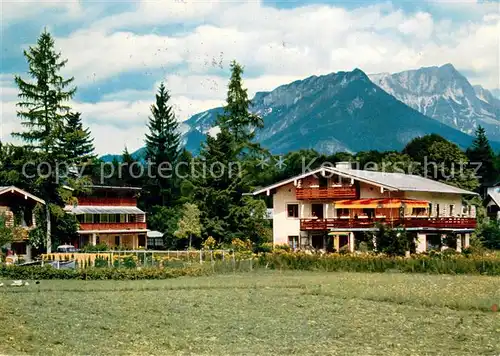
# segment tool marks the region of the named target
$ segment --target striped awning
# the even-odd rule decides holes
[[[77,215],[82,214],[144,214],[144,212],[138,208],[133,206],[66,206],[65,209],[68,213]]]
[[[334,207],[337,208],[351,209],[378,208],[400,208],[405,206],[409,207],[418,208],[429,208],[429,202],[421,200],[399,199],[360,199],[358,200],[342,200],[334,202]]]

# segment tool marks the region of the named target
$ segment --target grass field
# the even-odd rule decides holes
[[[0,354],[78,355],[83,354],[164,354],[231,355],[235,354],[262,355],[348,354],[369,355],[419,355],[432,354],[455,355],[500,355],[500,314],[490,311],[492,303],[500,304],[500,278],[476,276],[438,276],[394,274],[330,273],[263,271],[254,273],[182,278],[158,281],[47,281],[20,288],[0,288]]]

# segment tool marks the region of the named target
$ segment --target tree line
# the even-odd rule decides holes
[[[251,112],[251,102],[243,85],[244,69],[239,63],[232,61],[224,112],[217,117],[214,127],[218,128],[216,135],[207,135],[198,155],[194,156],[182,146],[178,122],[171,104],[170,94],[164,82],[159,85],[150,112],[145,139],[146,151],[144,158],[133,157],[125,148],[121,162],[115,159],[113,174],[103,182],[108,185],[137,186],[142,188],[138,201],[139,206],[147,213],[148,228],[164,233],[165,247],[171,249],[202,246],[207,240],[212,244],[228,245],[237,239],[250,243],[257,247],[272,241],[270,222],[264,219],[269,197],[254,199],[246,195],[256,188],[302,173],[305,161],[311,170],[327,162],[352,161],[363,167],[374,163],[388,171],[410,171],[414,174],[427,175],[423,162],[436,162],[440,165],[430,178],[463,188],[480,192],[495,183],[500,171],[500,155],[494,155],[483,128],[478,127],[473,145],[464,152],[456,145],[437,135],[429,135],[413,139],[403,150],[387,152],[370,151],[353,154],[343,152],[327,155],[309,149],[291,152],[281,157],[285,165],[271,164],[278,158],[255,142],[255,135],[264,125],[262,118]],[[0,144],[0,185],[16,185],[46,200],[46,206],[36,208],[38,227],[29,233],[30,242],[37,247],[50,250],[51,244],[58,245],[76,236],[78,225],[75,216],[64,214],[63,205],[74,203],[76,194],[87,191],[90,183],[102,183],[102,161],[95,155],[91,131],[83,125],[82,114],[71,109],[70,102],[77,90],[73,77],[65,78],[60,74],[67,62],[55,48],[54,40],[49,32],[43,31],[35,45],[24,51],[28,67],[27,77],[16,76],[15,81],[19,90],[18,114],[23,130],[12,134],[22,141],[22,145]],[[132,174],[130,167],[139,167],[147,161],[157,166],[165,162],[182,168],[182,178],[175,174],[169,177]],[[215,162],[226,167],[238,161],[239,174],[235,175],[225,169],[216,174],[192,174],[204,166],[212,166]],[[47,162],[51,171],[41,176],[36,174],[34,166],[27,172],[22,172],[26,162]],[[485,218],[480,224],[479,235],[486,231],[500,232],[497,224]],[[66,162],[71,167],[70,174],[62,181],[57,178],[67,172],[60,172],[56,162]],[[477,173],[470,162],[482,162]],[[464,168],[460,175],[451,173],[459,166]],[[477,205],[483,203],[476,198]]]

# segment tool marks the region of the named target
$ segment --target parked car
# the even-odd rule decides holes
[[[71,245],[61,245],[57,247],[57,252],[60,253],[70,253],[76,252],[80,251],[73,246]]]

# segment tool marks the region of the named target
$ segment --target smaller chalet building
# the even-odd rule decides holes
[[[31,247],[28,242],[28,234],[30,230],[36,227],[36,223],[34,209],[37,204],[45,205],[45,201],[21,189],[14,186],[0,186],[0,213],[6,217],[6,222],[7,226],[15,226],[21,228],[16,230],[16,234],[14,242],[7,246],[18,255],[24,255],[25,259],[31,259]]]
[[[350,251],[355,251],[356,240],[362,240],[366,231],[376,231],[378,223],[396,227],[401,226],[414,236],[417,246],[417,252],[424,252],[431,248],[443,248],[441,241],[444,235],[453,234],[456,238],[456,250],[469,246],[469,237],[476,227],[476,207],[466,205],[463,198],[478,194],[418,176],[398,173],[389,173],[351,169],[350,162],[339,162],[335,168],[325,167],[282,181],[255,191],[253,195],[265,194],[273,197],[273,244],[288,244],[294,248],[308,248],[325,249],[329,246],[338,250],[346,245]]]
[[[500,220],[500,183],[492,187],[487,188],[485,203],[486,201],[487,214],[491,219]]]
[[[130,187],[121,187],[93,185],[89,194],[82,194],[77,196],[78,203],[73,206],[69,205],[64,208],[67,213],[76,215],[79,223],[78,237],[77,241],[72,241],[72,244],[79,249],[88,244],[93,245],[104,243],[110,247],[124,246],[133,249],[146,248],[148,231],[146,223],[146,214],[137,207],[137,195],[142,188]]]

